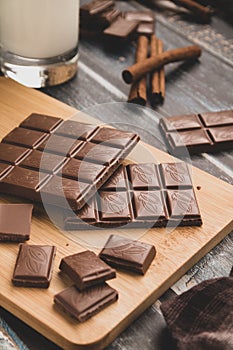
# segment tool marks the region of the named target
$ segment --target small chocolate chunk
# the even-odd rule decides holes
[[[154,34],[155,30],[155,24],[153,23],[149,23],[143,22],[139,24],[137,29],[137,33],[140,35],[145,35],[149,36]]]
[[[121,17],[121,12],[117,9],[112,9],[105,12],[100,15],[97,21],[98,24],[102,26],[102,28],[106,28],[106,27],[111,25],[120,15]]]
[[[52,275],[52,271],[54,256],[55,258],[56,247],[52,246],[40,245],[34,245],[20,244],[18,254],[14,271],[12,281],[15,286],[30,287],[44,288],[48,288],[49,286]]]
[[[124,17],[125,19],[130,21],[134,20],[138,20],[139,22],[138,28],[137,29],[137,33],[140,35],[150,35],[154,34],[155,30],[155,14],[151,11],[128,11],[124,13]]]
[[[129,270],[136,272],[140,274],[145,274],[152,262],[156,254],[156,251],[154,246],[146,243],[121,237],[122,236],[111,235],[99,255],[106,263],[117,268],[121,268]]]
[[[141,22],[152,23],[155,21],[155,16],[154,12],[150,11],[126,11],[124,14],[124,18],[128,20],[137,20]]]
[[[4,241],[19,242],[23,242],[29,239],[30,235],[31,223],[31,219],[33,206],[30,204],[0,204],[0,242]]]
[[[139,21],[135,20],[130,21],[125,19],[121,17],[118,17],[109,27],[104,30],[104,34],[108,37],[110,37],[116,39],[125,39],[123,40],[129,39],[131,35],[135,32],[139,24]]]
[[[81,6],[80,9],[80,16],[90,16],[99,14],[104,11],[113,7],[115,3],[113,0],[95,0],[93,1]]]
[[[94,287],[91,287],[84,291],[80,291],[74,286],[69,287],[54,296],[54,301],[56,305],[79,321],[82,322],[86,320],[99,312],[106,307],[114,302],[118,299],[118,295],[117,291],[105,283]]]
[[[115,278],[116,274],[115,270],[111,268],[100,259],[94,252],[90,251],[86,251],[79,253],[64,257],[61,261],[59,268],[71,278],[73,282],[79,290],[83,290],[87,288],[104,282],[109,279]]]

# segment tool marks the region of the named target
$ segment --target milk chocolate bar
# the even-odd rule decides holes
[[[116,271],[103,262],[94,252],[88,250],[83,252],[64,257],[61,261],[60,266],[59,265],[60,270],[68,275],[79,290],[83,290],[87,288],[104,282],[109,279],[116,278]]]
[[[105,283],[94,287],[91,287],[83,291],[79,291],[74,285],[67,288],[54,296],[54,303],[60,308],[67,313],[75,318],[79,321],[82,322],[86,320],[99,312],[106,307],[114,302],[118,299],[118,292]]]
[[[101,188],[92,200],[80,211],[76,213],[70,211],[64,213],[65,228],[70,230],[81,229],[89,229],[93,226],[110,228],[115,227],[125,227],[129,228],[138,227],[154,227],[177,226],[200,226],[202,221],[191,179],[186,163],[163,163],[158,165],[150,163],[146,164],[132,164],[120,167],[116,172]]]
[[[156,251],[154,246],[143,242],[129,239],[119,236],[115,235],[111,235],[99,255],[106,263],[117,268],[129,270],[144,275],[148,269],[152,262],[156,254]]]
[[[29,245],[20,243],[19,249],[14,271],[12,281],[15,286],[30,287],[44,288],[48,288],[49,286],[52,275],[52,271],[54,256],[55,258],[56,247],[52,246],[40,245]]]
[[[70,120],[64,121],[60,118],[36,114],[32,114],[4,138],[0,144],[0,192],[15,195],[33,200],[63,207],[67,207],[67,202],[74,211],[80,209],[86,202],[117,168],[120,162],[131,150],[135,146],[139,139],[137,135],[129,132],[86,124]]]
[[[225,111],[211,112],[196,114],[183,115],[166,118],[162,118],[160,121],[160,127],[164,135],[169,151],[174,154],[180,155],[184,155],[186,150],[191,154],[197,154],[205,152],[213,152],[224,151],[233,149],[233,110],[227,110]]]
[[[0,203],[0,242],[4,241],[17,242],[23,242],[29,239],[30,236],[31,220],[33,206],[30,204],[4,204]]]

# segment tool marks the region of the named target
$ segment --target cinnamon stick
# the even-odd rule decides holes
[[[147,100],[147,85],[146,76],[145,76],[136,82],[132,84],[129,94],[128,98],[128,102],[143,105],[145,105]],[[149,41],[147,36],[141,35],[140,35],[138,39],[136,53],[135,61],[139,63],[143,61],[147,58],[148,52]]]
[[[162,69],[156,71],[152,73],[151,80],[151,102],[152,106],[154,106],[159,103],[162,103],[164,99],[165,95],[165,76],[164,67],[160,68]],[[155,57],[163,52],[163,45],[162,41],[158,39],[155,35],[151,35],[150,55],[151,57]]]
[[[170,0],[173,2],[177,5],[188,9],[194,13],[196,15],[200,17],[200,19],[208,21],[212,15],[213,15],[214,11],[208,7],[206,7],[200,4],[195,1],[191,0]]]
[[[169,50],[157,55],[157,57],[152,57],[148,58],[129,67],[122,72],[122,76],[124,81],[128,84],[134,83],[136,81],[146,74],[152,71],[160,68],[165,65],[170,63],[175,62],[193,59],[197,59],[201,54],[201,48],[196,45],[192,45],[194,46],[189,46],[181,48]]]

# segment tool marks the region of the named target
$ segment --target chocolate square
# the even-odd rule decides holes
[[[109,279],[116,278],[116,271],[110,267],[99,258],[94,252],[88,250],[83,252],[64,257],[61,261],[60,266],[59,265],[60,270],[68,275],[79,290],[83,290],[87,288],[104,282]]]
[[[143,165],[135,164],[129,165],[128,167],[130,176],[131,184],[134,189],[140,189],[144,190],[151,189],[155,189],[160,187],[159,180],[157,172],[156,165],[152,163],[144,163]]]
[[[52,135],[42,143],[38,148],[38,149],[42,151],[49,152],[66,156],[70,156],[76,152],[74,151],[76,151],[82,147],[84,143],[82,141],[78,140],[74,140],[71,138],[66,138],[62,136],[58,135]]]
[[[0,143],[0,161],[6,162],[14,165],[18,164],[26,155],[30,153],[30,150],[27,148],[22,147],[10,144],[4,143]]]
[[[129,207],[129,202],[128,197],[126,192],[109,192],[101,191],[99,192],[100,200],[100,210],[99,214],[101,219],[104,221],[113,221],[127,222],[131,221],[131,215]]]
[[[56,170],[63,165],[66,159],[66,158],[63,157],[59,155],[46,153],[47,152],[42,152],[37,150],[33,150],[22,162],[21,160],[20,166],[30,168],[36,170],[40,170],[45,172],[52,173],[56,172]]]
[[[29,239],[30,235],[31,223],[31,219],[33,206],[30,204],[0,204],[0,218],[1,216],[0,225],[0,241],[24,242]]]
[[[118,295],[117,291],[105,283],[94,287],[91,287],[84,291],[80,291],[74,286],[69,287],[54,296],[54,301],[57,306],[67,313],[81,322],[86,320],[99,312],[106,307],[114,302],[118,299]]]
[[[53,260],[54,260],[56,249],[54,246],[38,245],[34,245],[20,244],[17,258],[13,275],[12,281],[15,286],[29,287],[44,288],[48,288],[49,286],[52,275]]]
[[[42,131],[49,133],[51,133],[62,121],[62,119],[60,118],[54,117],[36,113],[33,113],[27,117],[20,125],[20,127],[37,130]]]
[[[212,112],[202,113],[200,114],[200,118],[203,120],[204,124],[206,127],[219,126],[232,125],[233,123],[233,110],[225,110],[227,111]]]
[[[84,140],[86,141],[98,128],[97,126],[89,124],[80,123],[74,120],[68,120],[66,121],[65,121],[56,129],[55,134],[64,136],[76,139]]]
[[[145,274],[153,260],[156,253],[155,246],[142,242],[125,238],[120,236],[111,235],[99,255],[106,263],[117,268],[121,268],[129,270],[136,272],[140,274]]]
[[[60,173],[63,177],[71,178],[76,180],[85,182],[90,183],[96,183],[101,175],[105,168],[105,166],[100,164],[89,163],[81,160],[75,159],[73,158],[68,161],[61,170]]]
[[[88,141],[74,157],[78,159],[83,159],[86,161],[94,161],[101,164],[105,165],[109,165],[113,163],[120,153],[120,149],[111,147],[105,145],[92,143]]]
[[[30,148],[35,148],[42,142],[47,138],[48,134],[35,130],[26,129],[26,128],[17,127],[4,137],[2,141],[3,143],[7,143],[14,144]]]
[[[170,189],[175,188],[188,187],[192,187],[192,181],[186,164],[184,163],[164,163],[160,164],[160,169],[162,176],[164,187]]]

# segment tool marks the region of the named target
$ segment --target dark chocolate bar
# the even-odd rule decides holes
[[[46,203],[63,207],[67,207],[67,201],[74,210],[79,210],[96,191],[111,175],[119,165],[119,163],[131,150],[135,146],[139,139],[137,135],[129,132],[86,124],[70,120],[64,122],[61,118],[32,114],[4,138],[0,144],[0,192],[20,196],[35,201],[42,201]]]
[[[85,251],[83,252],[64,257],[61,261],[60,266],[59,265],[60,270],[68,275],[79,290],[83,290],[87,288],[104,282],[109,279],[116,278],[116,271],[103,262],[94,252],[90,251]]]
[[[115,235],[111,235],[99,255],[106,263],[117,268],[129,270],[136,272],[140,274],[145,274],[152,262],[156,254],[156,251],[154,246],[143,242],[129,239],[119,236]]]
[[[81,229],[89,229],[93,227],[119,227],[127,225],[127,228],[136,227],[154,227],[177,226],[200,226],[202,222],[195,194],[188,169],[186,163],[165,163],[160,165],[152,164],[132,164],[120,167],[116,172],[101,188],[92,200],[80,211],[76,213],[69,212],[65,212],[65,228],[70,230]]]
[[[54,300],[55,304],[61,308],[61,309],[75,318],[79,321],[82,322],[86,320],[99,312],[106,307],[114,302],[118,299],[118,295],[117,291],[105,283],[94,287],[91,287],[84,291],[80,291],[74,286],[69,287],[54,296]]]
[[[14,271],[12,281],[15,286],[30,287],[44,288],[48,288],[49,286],[52,275],[53,260],[54,260],[56,249],[54,246],[38,245],[34,245],[20,244],[18,254]]]
[[[233,110],[225,110],[227,111],[211,112],[177,116],[166,118],[162,118],[160,121],[160,127],[165,137],[166,143],[171,153],[179,155],[184,155],[186,148],[190,154],[196,154],[206,152],[211,152],[224,151],[233,149]]]
[[[4,241],[19,242],[23,242],[29,239],[30,235],[31,223],[31,219],[33,206],[30,204],[4,204],[0,203],[0,242]]]

